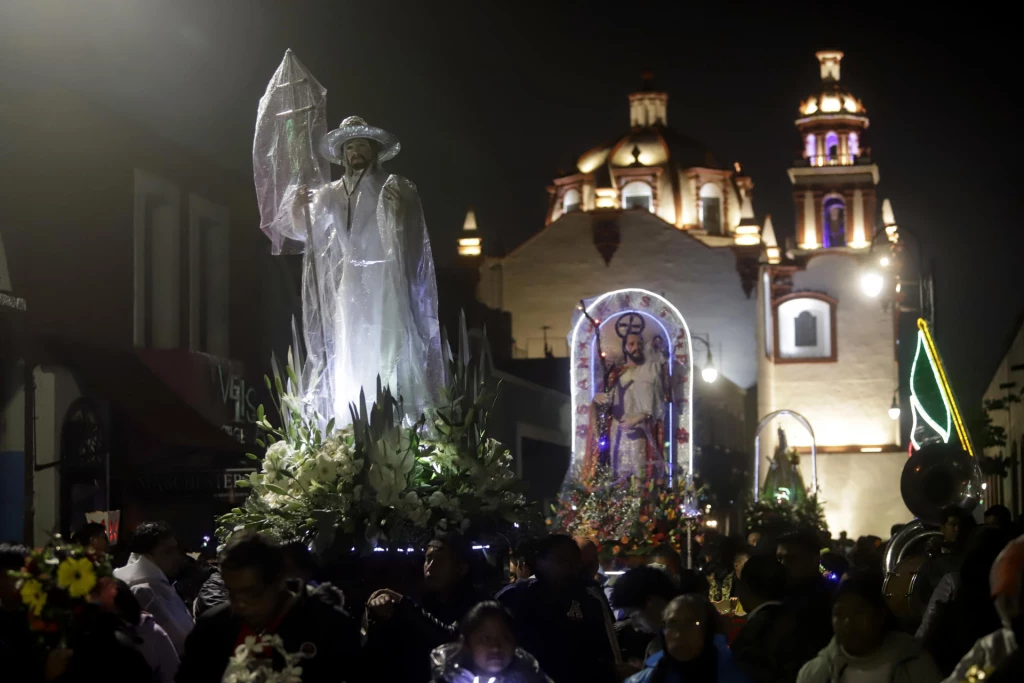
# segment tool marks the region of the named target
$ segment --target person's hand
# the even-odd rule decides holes
[[[388,620],[393,616],[396,609],[403,596],[397,592],[387,589],[382,589],[373,593],[367,601],[367,610],[369,615],[375,619]]]
[[[71,650],[64,648],[59,648],[48,651],[44,669],[44,681],[53,681],[65,674],[70,664],[73,654]]]
[[[594,402],[600,405],[608,405],[612,400],[612,396],[608,393],[599,393],[594,396]]]

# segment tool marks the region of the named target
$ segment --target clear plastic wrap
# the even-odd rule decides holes
[[[292,245],[304,252],[302,292],[306,359],[302,370],[302,402],[339,426],[351,423],[350,404],[357,404],[362,390],[370,401],[376,392],[377,378],[403,400],[403,419],[410,424],[437,401],[444,376],[437,312],[437,287],[429,239],[416,186],[402,177],[388,174],[380,165],[400,150],[397,138],[354,117],[347,118],[338,129],[327,133],[321,118],[327,94],[288,51],[261,102],[254,151],[254,169],[264,232],[271,238],[274,254],[287,253]],[[341,163],[346,140],[367,138],[375,142],[378,157],[361,172],[327,183],[326,160]],[[309,93],[300,97],[282,95],[280,91],[293,89],[294,77],[309,85]],[[291,126],[282,133],[281,118],[296,118],[314,134],[307,135]],[[311,191],[305,197],[298,191],[303,185]]]

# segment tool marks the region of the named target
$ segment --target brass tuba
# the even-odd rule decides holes
[[[941,535],[938,526],[942,509],[950,505],[958,505],[968,512],[973,511],[981,497],[981,475],[975,459],[955,441],[951,443],[936,442],[923,446],[906,461],[901,477],[901,493],[904,503],[916,518],[891,538],[886,548],[884,557],[885,581],[883,588],[886,600],[898,618],[915,621],[922,617],[912,599],[919,569],[926,559],[925,546],[929,538]]]

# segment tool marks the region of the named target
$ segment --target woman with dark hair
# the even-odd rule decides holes
[[[644,670],[628,678],[626,683],[745,683],[749,680],[734,662],[725,639],[718,627],[718,612],[705,595],[689,593],[681,595],[673,599],[663,611],[664,625],[662,632],[665,648],[646,660]]]
[[[898,630],[895,619],[885,602],[882,587],[882,577],[875,573],[854,573],[841,583],[832,610],[832,624],[835,635],[827,646],[801,669],[796,683],[846,683],[856,681],[872,681],[896,683],[935,683],[943,678],[932,659],[911,636]]]
[[[495,683],[551,683],[551,679],[545,675],[534,657],[517,645],[512,615],[497,601],[485,601],[474,606],[460,622],[460,641],[439,646],[431,654],[431,670],[433,683],[460,683],[464,681],[489,680]]]
[[[117,590],[113,604],[113,611],[124,621],[135,640],[136,649],[141,653],[152,670],[154,683],[173,683],[178,669],[179,659],[170,638],[164,629],[158,625],[152,615],[143,611],[137,599],[124,581],[115,580]]]

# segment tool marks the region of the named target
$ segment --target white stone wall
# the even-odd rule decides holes
[[[886,414],[898,383],[892,312],[883,310],[879,301],[865,296],[860,290],[859,260],[839,252],[818,254],[809,260],[806,270],[793,274],[793,292],[808,291],[823,293],[839,300],[835,311],[837,362],[777,363],[766,357],[764,339],[767,318],[772,312],[765,307],[764,278],[759,278],[758,352],[759,366],[758,408],[759,418],[783,408],[804,414],[814,428],[817,445],[855,448],[899,445],[899,424]],[[898,485],[907,452],[892,448],[883,453],[822,453],[817,460],[818,482],[831,530],[846,530],[853,536],[869,533],[885,538],[892,523],[905,522],[912,517],[903,504]],[[760,469],[762,480],[775,446],[775,429],[768,427],[763,434]],[[791,446],[810,446],[810,437],[791,420],[783,423]],[[806,484],[811,485],[810,456],[804,456],[801,463]]]
[[[749,388],[756,383],[757,364],[754,338],[755,300],[744,295],[735,266],[735,257],[729,248],[713,249],[650,214],[634,211],[618,213],[621,243],[608,266],[593,243],[592,220],[616,220],[616,214],[576,214],[563,217],[504,258],[500,270],[484,268],[484,277],[500,277],[503,294],[500,306],[512,314],[513,334],[518,348],[527,350],[532,358],[543,355],[542,326],[551,326],[547,336],[556,356],[567,356],[566,338],[572,314],[580,299],[593,297],[611,290],[632,287],[647,289],[665,297],[679,309],[693,334],[710,334],[715,360],[721,373],[741,388]],[[485,288],[493,293],[496,288],[492,281]],[[697,354],[702,365],[704,352],[701,348]],[[488,305],[495,306],[499,303],[489,299]]]
[[[819,454],[817,461],[818,482],[827,523],[834,538],[844,529],[853,540],[862,535],[874,535],[887,540],[892,524],[909,522],[914,517],[903,503],[899,486],[903,467],[907,459],[907,452],[902,450],[897,452],[877,453],[841,453]],[[801,456],[801,471],[805,482],[809,487],[811,480],[811,457]]]

